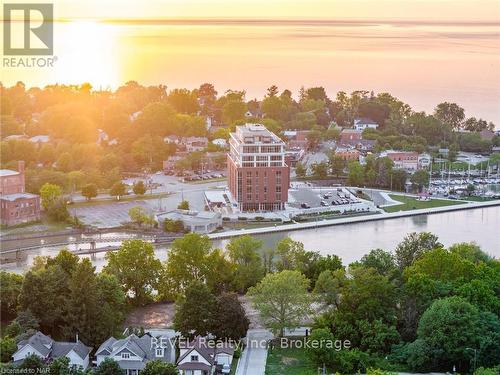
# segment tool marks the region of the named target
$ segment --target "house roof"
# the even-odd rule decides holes
[[[54,358],[62,357],[68,354],[72,349],[81,359],[85,359],[90,352],[92,348],[85,345],[81,341],[75,342],[59,342],[55,341],[53,345],[51,356]]]
[[[16,175],[20,173],[17,171],[6,169],[0,169],[0,176],[5,176]]]
[[[13,193],[15,194],[2,195],[0,198],[0,200],[14,201],[18,199],[27,198],[35,198],[39,196],[34,194],[28,193]]]
[[[154,345],[152,345],[152,335],[146,334],[140,338],[134,334],[130,334],[127,338],[118,340],[113,337],[111,337],[104,342],[99,348],[95,355],[102,354],[106,351],[106,355],[114,356],[125,349],[132,352],[136,355],[144,360],[157,359]],[[165,350],[165,356],[169,356],[170,351],[167,346],[171,346],[170,340],[163,340],[162,344]]]
[[[208,345],[208,341],[201,341],[199,335],[192,341],[187,343],[186,347],[188,350],[178,359],[177,363],[181,362],[185,358],[189,355],[195,350],[206,359],[209,363],[214,364],[214,355],[221,353],[224,353],[232,355],[234,352],[234,348],[226,343],[214,345]],[[197,362],[190,362],[193,363],[199,363]]]
[[[45,335],[38,330],[34,335],[25,340],[20,341],[18,344],[18,349],[20,350],[25,346],[29,344],[32,348],[39,352],[42,356],[46,357],[50,352],[52,346],[54,342],[49,336]]]

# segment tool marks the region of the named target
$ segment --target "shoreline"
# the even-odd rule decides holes
[[[371,215],[367,215],[356,217],[343,218],[324,220],[312,222],[286,224],[278,226],[249,229],[242,229],[224,232],[207,234],[211,240],[219,240],[244,235],[257,235],[275,232],[291,231],[309,229],[314,229],[320,227],[351,224],[373,221],[386,220],[407,217],[440,213],[454,211],[500,206],[500,200],[495,200],[484,202],[466,202],[462,204],[413,210],[388,213],[382,213]]]

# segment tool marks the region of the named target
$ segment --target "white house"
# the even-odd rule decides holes
[[[150,334],[146,334],[141,337],[132,334],[124,339],[116,339],[112,336],[102,344],[96,352],[96,364],[98,365],[103,362],[106,358],[110,358],[117,362],[121,369],[124,370],[126,375],[137,375],[145,367],[147,362],[154,360],[159,360],[170,363],[174,363],[175,359],[175,350],[169,337],[165,337],[161,336],[157,337]]]
[[[212,145],[213,144],[217,146],[222,148],[226,148],[227,146],[227,142],[226,140],[221,138],[217,138],[212,141]]]
[[[38,331],[28,339],[20,341],[17,345],[18,350],[12,356],[15,364],[20,363],[28,356],[33,354],[38,356],[44,360],[53,360],[62,357],[68,357],[71,366],[80,367],[85,370],[89,365],[89,355],[92,349],[92,348],[85,345],[77,339],[75,342],[63,342],[55,341],[51,338]]]
[[[355,119],[354,120],[354,129],[359,130],[364,130],[368,128],[377,129],[379,125],[379,124],[372,120],[368,118],[357,118]]]
[[[205,338],[197,337],[192,342],[187,342],[179,341],[180,353],[179,358],[177,361],[177,366],[180,371],[181,375],[210,375],[214,373],[216,369],[224,374],[229,373],[234,353],[234,348],[227,343],[211,342]]]

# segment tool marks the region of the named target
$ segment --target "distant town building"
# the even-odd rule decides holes
[[[487,129],[483,129],[479,134],[480,134],[481,139],[488,140],[492,140],[495,135],[495,132],[492,131]]]
[[[288,149],[295,149],[297,148],[306,149],[308,145],[308,139],[307,137],[309,133],[309,130],[287,130],[283,132],[284,137],[286,138],[287,142]]]
[[[359,150],[350,148],[337,148],[335,151],[335,156],[339,157],[343,160],[347,162],[354,161],[358,161],[360,156],[360,154]]]
[[[158,360],[169,363],[175,363],[175,351],[169,338],[165,336],[154,336],[147,333],[141,337],[132,334],[123,339],[118,339],[111,337],[100,346],[96,352],[96,364],[99,366],[106,358],[110,358],[117,362],[120,367],[124,372],[125,375],[138,375],[140,371],[144,369],[148,361]]]
[[[14,364],[19,364],[27,357],[31,355],[35,355],[39,357],[45,362],[49,362],[61,357],[65,357],[69,359],[70,366],[80,367],[85,370],[89,365],[89,355],[92,349],[92,348],[85,345],[76,338],[76,342],[63,342],[55,341],[50,337],[38,331],[28,339],[20,341],[17,345],[17,350],[13,355]]]
[[[168,144],[179,144],[180,142],[180,138],[178,136],[174,135],[170,135],[163,138],[164,142]]]
[[[222,226],[222,218],[220,213],[209,211],[202,211],[182,210],[179,209],[164,213],[160,213],[156,215],[156,219],[160,224],[166,220],[182,221],[184,228],[191,232],[205,234],[215,231],[217,228]]]
[[[0,224],[9,226],[35,221],[40,219],[40,196],[25,192],[25,178],[24,161],[18,161],[18,171],[3,169],[0,170]]]
[[[381,157],[387,157],[394,162],[394,168],[399,169],[403,169],[409,171],[416,171],[419,167],[418,159],[419,155],[417,152],[407,151],[400,151],[388,150],[380,154]]]
[[[339,143],[342,144],[347,142],[358,141],[362,139],[362,130],[354,129],[343,129],[340,133],[339,139]]]
[[[359,130],[364,130],[368,128],[374,129],[378,129],[379,124],[368,118],[364,117],[362,118],[358,118],[354,119],[354,129]]]
[[[50,142],[50,136],[48,135],[36,135],[38,136],[34,136],[29,139],[30,142],[39,144],[43,143],[47,143]]]
[[[426,168],[428,168],[430,165],[432,161],[432,159],[430,155],[426,153],[423,153],[418,156],[418,165],[419,169]]]
[[[202,151],[208,146],[208,139],[205,137],[185,137],[187,138],[182,138],[181,143],[186,149],[187,152],[191,152]]]
[[[227,146],[227,142],[226,140],[221,138],[217,138],[212,141],[212,145],[213,144],[217,146],[222,148],[226,148]]]
[[[237,126],[235,132],[230,134],[230,150],[228,154],[228,185],[232,195],[237,202],[240,210],[245,211],[271,211],[284,209],[287,201],[290,178],[290,170],[285,161],[285,143],[276,135],[260,124],[248,124]]]

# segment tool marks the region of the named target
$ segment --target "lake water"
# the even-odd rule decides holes
[[[344,264],[358,260],[372,249],[379,248],[392,251],[405,235],[412,232],[430,231],[438,236],[441,243],[446,246],[461,242],[476,242],[486,252],[500,259],[500,207],[495,207],[475,209],[412,217],[333,226],[321,228],[261,235],[255,237],[262,240],[265,247],[274,247],[276,242],[288,235],[293,239],[304,243],[306,249],[318,251],[322,254],[335,254],[342,258]],[[59,248],[47,248],[28,252],[27,261],[18,263],[5,264],[0,267],[11,271],[22,272],[27,269],[36,255],[57,255]],[[104,253],[99,253],[93,261],[99,271],[105,264]],[[168,248],[161,248],[156,250],[157,257],[163,261],[167,256]],[[214,241],[214,246],[224,247],[229,240]],[[114,238],[117,234],[107,234]]]
[[[3,68],[2,83],[10,85],[22,79],[28,86],[58,83],[74,83],[89,82],[96,88],[116,87],[131,79],[149,85],[165,84],[170,88],[181,87],[194,88],[205,82],[213,82],[220,94],[229,89],[247,90],[247,99],[261,98],[269,86],[276,84],[281,89],[287,88],[297,94],[300,86],[324,85],[331,97],[341,90],[348,92],[359,89],[390,92],[418,110],[432,111],[436,104],[446,100],[458,103],[464,107],[468,116],[478,116],[494,122],[500,128],[500,22],[465,23],[309,20],[197,20],[124,22],[118,23],[87,21],[56,23],[54,27],[55,54],[58,59],[54,68]]]

